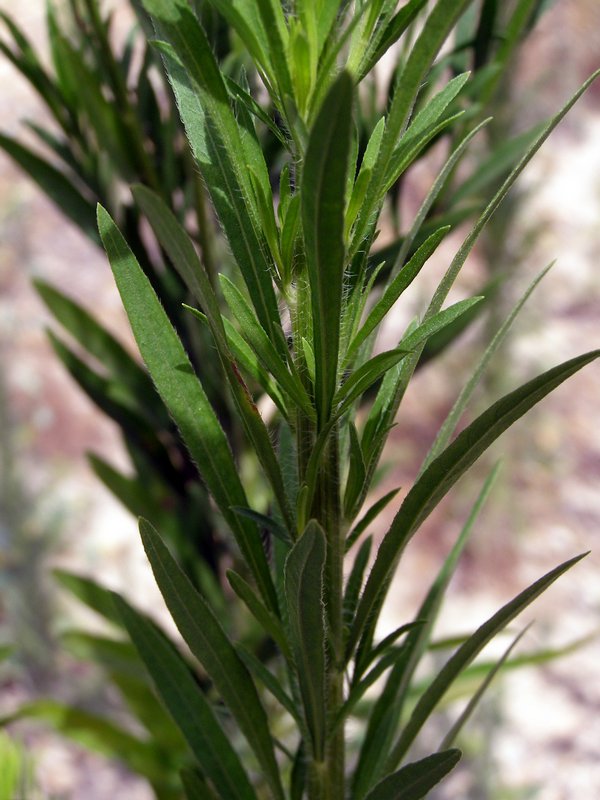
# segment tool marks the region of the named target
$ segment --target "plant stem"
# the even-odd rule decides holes
[[[327,557],[325,571],[325,603],[327,616],[328,642],[327,688],[328,718],[330,722],[336,718],[344,700],[343,588],[344,530],[341,510],[340,489],[339,430],[337,425],[332,428],[324,450],[317,490],[310,511],[310,517],[316,519],[325,531],[327,544]],[[310,800],[344,800],[345,751],[344,726],[340,724],[333,735],[328,738],[324,762],[312,760],[309,766],[309,780],[308,793]],[[303,337],[311,341],[312,321],[309,312],[309,287],[300,274],[294,288],[295,292],[289,303],[296,354],[296,365],[308,390],[313,391],[300,342]],[[314,423],[298,412],[296,423],[296,433],[299,485],[304,484],[307,466],[317,433]]]
[[[327,547],[327,556],[325,574],[325,598],[329,637],[327,676],[327,688],[328,718],[330,722],[335,719],[344,701],[343,640],[343,569],[344,547],[340,495],[339,454],[339,431],[336,425],[331,432],[324,454],[320,477],[311,515],[319,521],[326,533]],[[328,738],[324,776],[324,797],[328,800],[344,800],[344,768],[345,764],[344,725],[339,725],[333,735]]]

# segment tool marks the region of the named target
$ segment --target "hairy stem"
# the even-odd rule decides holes
[[[325,531],[327,540],[327,555],[325,579],[325,602],[329,634],[327,688],[328,719],[331,723],[336,717],[344,701],[343,642],[343,568],[344,546],[340,497],[339,432],[336,425],[331,432],[324,455],[320,477],[311,515],[319,521]],[[324,772],[324,797],[328,800],[344,800],[344,764],[345,760],[344,729],[341,724],[328,739]]]

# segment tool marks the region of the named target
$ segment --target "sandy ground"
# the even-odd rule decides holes
[[[93,309],[106,325],[130,342],[127,326],[104,257],[77,233],[4,156],[0,156],[0,359],[11,402],[10,410],[22,458],[21,469],[31,504],[60,509],[62,523],[53,559],[102,577],[104,583],[129,593],[144,609],[158,608],[157,595],[140,550],[134,523],[93,479],[84,458],[90,448],[117,463],[125,463],[117,432],[71,384],[47,346],[44,330],[49,321],[29,284],[33,275],[48,279]],[[592,366],[563,386],[499,442],[486,465],[502,455],[505,464],[499,486],[476,529],[472,545],[457,576],[442,620],[441,633],[461,633],[481,623],[501,604],[548,569],[575,554],[592,549],[592,553],[522,617],[513,630],[536,619],[519,652],[562,645],[598,629],[600,556],[600,426],[598,422],[600,368]],[[534,374],[600,343],[600,234],[600,90],[595,89],[555,133],[524,175],[515,251],[526,232],[536,228],[535,241],[515,270],[515,297],[553,257],[558,262],[529,303],[494,374],[493,384],[477,396],[470,414],[481,408],[492,389],[506,391]],[[466,739],[467,754],[483,753],[487,771],[462,772],[439,796],[446,800],[534,796],[540,800],[592,800],[600,795],[600,643],[599,639],[583,650],[552,664],[507,675]],[[600,65],[600,11],[593,1],[569,0],[558,3],[537,34],[532,57],[521,67],[529,85],[538,76],[537,90],[522,97],[522,111],[537,119],[558,106],[591,69]],[[394,467],[381,489],[410,485],[418,462],[458,391],[457,376],[465,376],[476,350],[473,342],[421,374],[406,399],[387,457]],[[144,800],[150,796],[145,787],[115,767],[45,732],[29,732],[27,741],[35,757],[39,782],[48,795],[75,800]],[[409,616],[465,518],[484,477],[484,469],[472,472],[437,512],[408,551],[383,624],[391,628]],[[0,62],[1,129],[16,134],[24,117],[40,118],[40,106],[4,62]],[[32,36],[39,37],[43,16],[42,0],[26,0],[17,11]],[[13,704],[31,689],[0,678],[0,704]],[[464,271],[463,292],[475,286],[482,267],[476,256]],[[67,625],[75,609],[60,605],[59,624]],[[86,676],[86,693],[93,690],[95,678]],[[14,10],[9,0],[0,0],[0,8]]]

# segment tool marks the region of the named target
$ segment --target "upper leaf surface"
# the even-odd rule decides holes
[[[345,195],[352,125],[352,100],[354,87],[350,75],[342,72],[327,95],[310,134],[302,177],[301,198],[302,219],[313,310],[315,369],[315,391],[319,423],[325,424],[329,416],[333,396],[336,389],[345,256],[344,233]]]

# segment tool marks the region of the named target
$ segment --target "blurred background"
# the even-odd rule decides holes
[[[57,645],[57,635],[76,619],[92,631],[98,622],[60,592],[51,580],[50,567],[62,566],[97,577],[153,614],[162,606],[139,545],[135,521],[96,480],[85,457],[90,449],[126,470],[128,462],[117,431],[74,384],[50,348],[44,330],[51,320],[31,286],[32,277],[44,278],[80,302],[130,348],[132,339],[105,258],[6,156],[0,153],[0,646],[16,643],[12,654],[0,663],[0,716],[4,717],[24,702],[48,696],[94,709],[116,702],[94,669],[69,658]],[[424,576],[433,575],[477,494],[486,468],[501,456],[504,469],[452,586],[439,635],[454,636],[469,631],[529,582],[568,557],[591,549],[591,555],[561,580],[521,620],[536,622],[520,646],[522,652],[559,649],[600,631],[600,369],[594,365],[574,377],[499,440],[487,462],[463,480],[408,550],[402,575],[415,577],[396,586],[385,619],[391,629],[417,608]],[[477,397],[478,408],[553,364],[600,345],[600,81],[582,99],[528,167],[504,213],[464,270],[458,293],[475,291],[482,275],[509,268],[512,278],[497,304],[508,310],[536,274],[554,258],[557,262],[526,307]],[[499,679],[464,738],[466,768],[439,794],[439,798],[573,800],[600,798],[600,636],[581,648],[535,667],[515,670]],[[533,32],[512,76],[508,130],[518,132],[553,113],[600,62],[600,7],[597,0],[557,0]],[[120,765],[95,755],[38,724],[21,722],[10,729],[27,754],[40,798],[144,800],[152,794]],[[418,374],[385,457],[390,468],[380,491],[410,484],[434,434],[454,400],[481,345],[480,330]],[[0,56],[0,130],[29,141],[21,120],[45,121],[46,110],[8,61]],[[44,0],[0,0],[0,9],[11,13],[47,59]],[[432,272],[410,297],[407,317],[422,308],[436,274]],[[117,36],[129,27],[129,10],[115,1]],[[430,177],[425,169],[413,177],[415,190]]]

